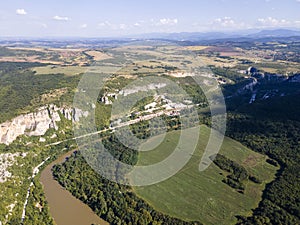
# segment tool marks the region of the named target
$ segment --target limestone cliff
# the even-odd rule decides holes
[[[17,137],[21,135],[36,136],[41,136],[45,134],[49,128],[53,128],[57,130],[58,129],[57,122],[61,120],[59,113],[60,112],[66,119],[71,120],[77,122],[79,121],[80,117],[87,116],[87,112],[83,112],[83,111],[79,109],[69,108],[59,108],[54,105],[45,106],[40,108],[35,112],[19,116],[9,121],[0,124],[0,143],[4,143],[4,144],[8,145],[14,141]]]

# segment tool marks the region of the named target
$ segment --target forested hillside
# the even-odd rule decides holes
[[[253,216],[246,218],[240,218],[240,224],[300,224],[300,204],[299,200],[300,192],[300,149],[299,145],[300,137],[300,117],[299,115],[300,99],[298,94],[294,95],[262,101],[259,101],[254,104],[240,107],[236,110],[229,113],[229,117],[227,135],[239,141],[248,146],[255,151],[260,152],[269,156],[276,161],[268,161],[273,164],[278,162],[282,169],[278,172],[276,180],[269,184],[264,192],[262,201],[260,202],[259,207],[254,210]]]

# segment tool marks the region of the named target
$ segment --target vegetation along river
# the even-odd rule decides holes
[[[59,158],[50,164],[42,171],[40,181],[44,187],[44,192],[50,208],[50,212],[54,220],[57,225],[92,225],[90,224],[108,225],[108,223],[103,220],[99,217],[86,205],[76,198],[70,193],[66,190],[53,178],[51,168],[56,164],[62,163],[68,157],[74,152],[70,151]]]

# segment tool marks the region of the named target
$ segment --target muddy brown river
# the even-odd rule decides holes
[[[51,168],[56,164],[64,162],[65,158],[71,155],[74,151],[70,151],[57,159],[49,165],[42,171],[40,181],[43,185],[45,194],[50,210],[51,215],[57,225],[92,225],[90,224],[108,225],[108,223],[103,220],[99,217],[86,205],[79,200],[74,197],[71,193],[66,190],[54,179],[52,175]]]

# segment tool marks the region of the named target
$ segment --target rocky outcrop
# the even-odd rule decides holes
[[[109,105],[113,103],[111,102],[113,101],[109,100],[109,98],[105,96],[101,98],[100,101],[101,102],[105,104],[105,105]]]
[[[167,86],[167,84],[165,83],[151,83],[151,84],[144,86],[137,86],[133,88],[130,88],[119,91],[119,95],[120,94],[124,96],[130,95],[141,91],[142,92],[149,90],[154,90],[163,88]]]
[[[3,183],[7,181],[7,179],[11,177],[12,175],[8,170],[9,167],[15,164],[17,156],[18,157],[22,157],[22,158],[26,157],[27,154],[25,153],[8,153],[4,154],[0,154],[0,183]]]
[[[84,112],[80,109],[66,108],[59,108],[53,104],[48,106],[42,107],[35,112],[19,116],[10,121],[0,124],[0,143],[4,143],[4,144],[8,145],[14,141],[17,137],[21,135],[36,136],[41,136],[45,134],[47,130],[51,128],[58,129],[57,122],[61,121],[60,113],[67,119],[75,122],[79,121],[80,117],[87,116],[89,112]]]

